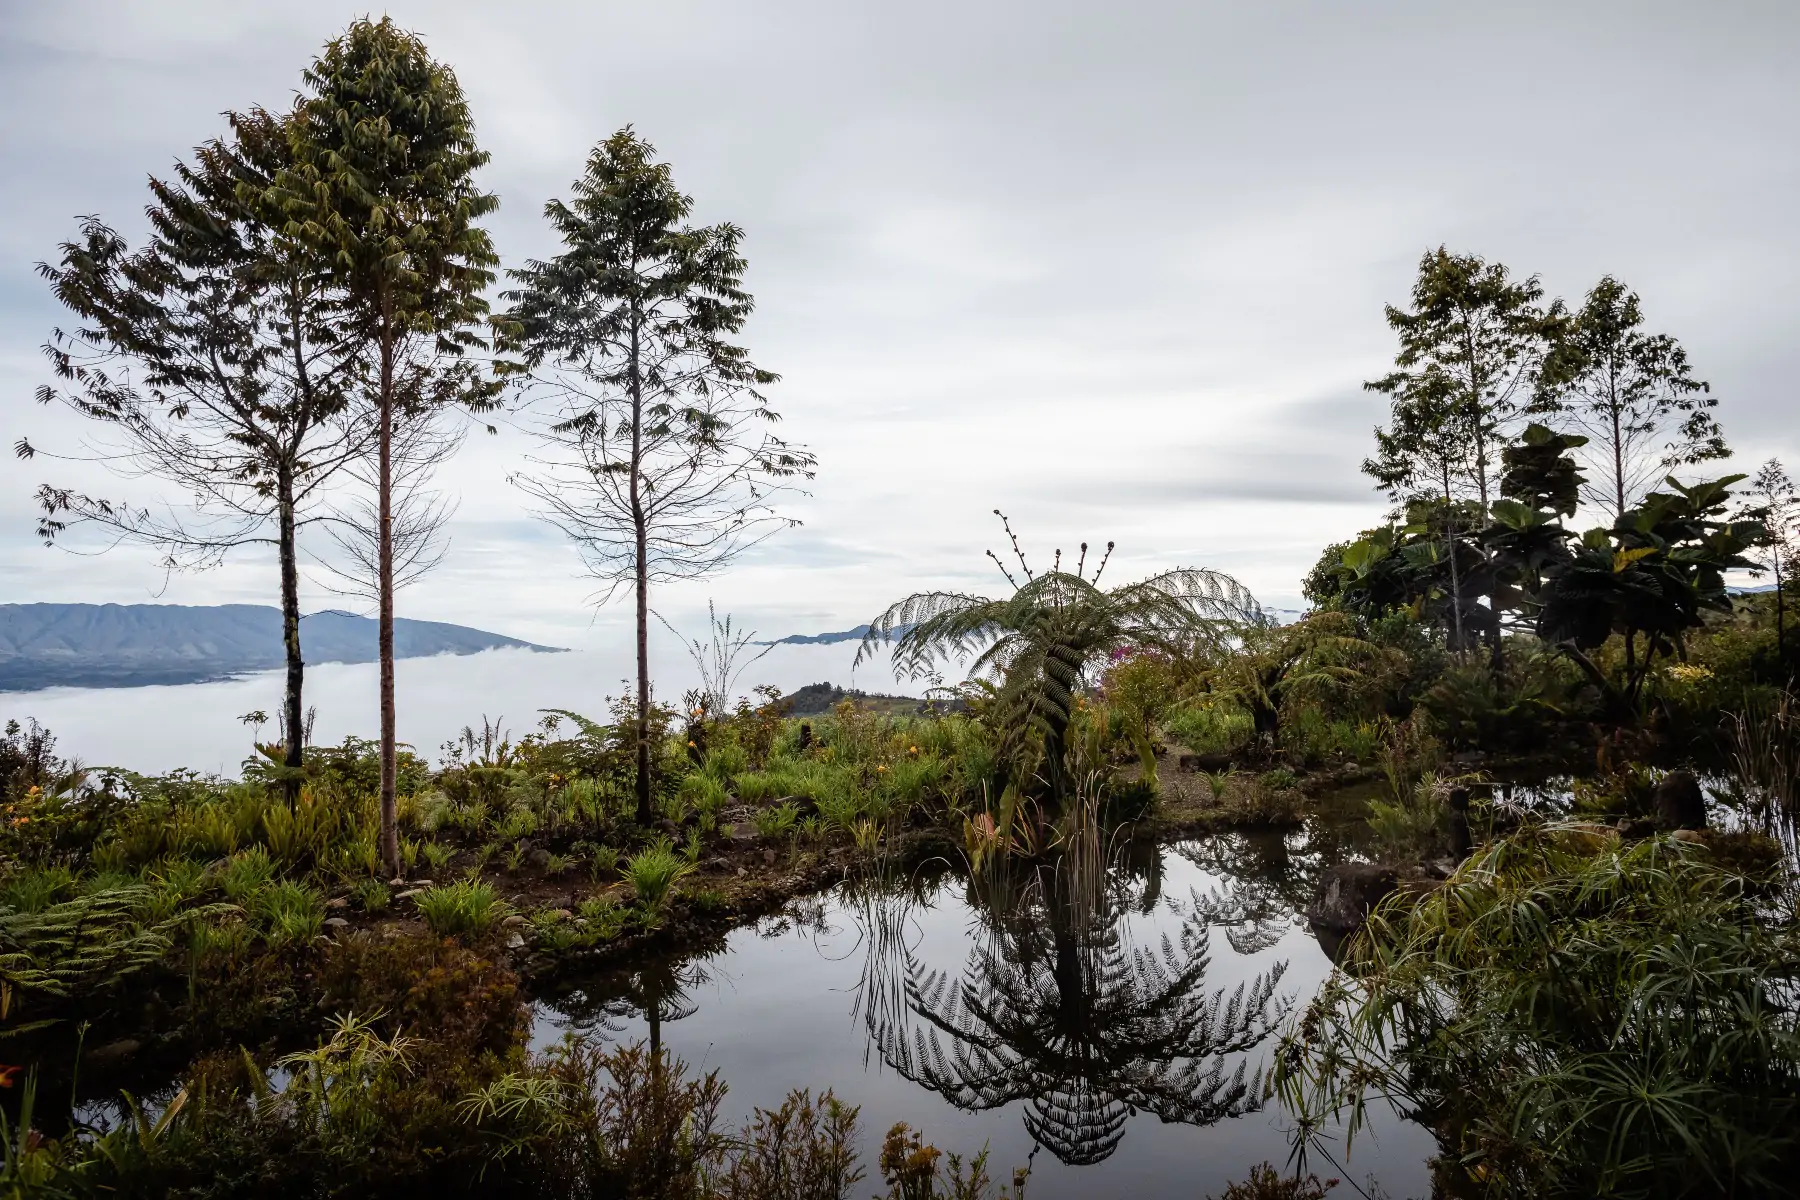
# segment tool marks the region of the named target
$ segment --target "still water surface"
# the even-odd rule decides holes
[[[572,1032],[624,1041],[654,1038],[699,1071],[717,1070],[730,1087],[725,1115],[734,1121],[779,1103],[790,1089],[832,1087],[841,1099],[860,1106],[863,1161],[872,1165],[886,1129],[904,1120],[946,1151],[990,1150],[990,1173],[1000,1179],[1029,1163],[1032,1200],[1078,1196],[1205,1197],[1244,1177],[1256,1162],[1286,1162],[1292,1121],[1275,1103],[1262,1104],[1260,1083],[1284,1021],[1328,975],[1331,961],[1298,913],[1310,899],[1319,868],[1351,851],[1345,830],[1316,825],[1306,833],[1226,835],[1173,845],[1117,847],[1103,875],[1047,865],[977,884],[949,870],[841,887],[728,936],[706,954],[661,958],[575,980],[536,1003],[533,1041],[543,1047]],[[1384,1113],[1343,1164],[1347,1196],[1374,1178],[1391,1197],[1426,1196],[1431,1138],[1422,1128]],[[1337,1175],[1338,1167],[1314,1160],[1321,1175]]]

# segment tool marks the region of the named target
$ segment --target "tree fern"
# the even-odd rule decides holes
[[[1245,623],[1257,620],[1261,613],[1251,593],[1228,574],[1186,567],[1108,590],[1099,585],[1113,543],[1091,577],[1085,574],[1086,542],[1074,571],[1062,570],[1060,549],[1051,570],[1040,575],[1030,569],[1004,515],[1000,514],[1026,582],[1022,584],[990,550],[989,554],[1014,590],[1004,598],[940,591],[915,593],[893,604],[872,622],[855,659],[858,664],[880,646],[892,645],[895,670],[916,679],[928,676],[947,658],[970,663],[970,674],[998,680],[995,709],[1016,775],[1024,775],[1032,749],[1041,748],[1043,779],[1054,796],[1066,794],[1069,783],[1065,754],[1077,694],[1090,682],[1090,669],[1115,650],[1142,646],[1180,656],[1228,644]]]

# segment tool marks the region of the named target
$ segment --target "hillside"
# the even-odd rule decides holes
[[[121,687],[198,682],[283,666],[280,610],[254,605],[197,606],[39,603],[0,605],[0,691],[21,691],[53,686]],[[376,659],[377,621],[331,609],[302,617],[302,653],[309,664],[370,662]],[[396,618],[395,653],[403,658],[472,653],[506,646],[550,653],[556,649],[454,624]]]

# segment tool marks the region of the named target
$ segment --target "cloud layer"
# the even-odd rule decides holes
[[[458,70],[494,159],[484,182],[503,199],[494,234],[509,265],[553,251],[538,212],[574,176],[591,144],[628,122],[659,146],[703,218],[743,225],[758,308],[747,338],[759,361],[785,377],[773,393],[790,436],[815,448],[822,464],[798,530],[769,542],[723,578],[670,592],[663,609],[690,621],[710,594],[769,634],[847,627],[914,586],[988,586],[1000,506],[1036,552],[1116,539],[1120,576],[1179,564],[1233,570],[1271,604],[1291,604],[1320,546],[1371,522],[1383,507],[1356,472],[1383,408],[1359,387],[1392,359],[1381,305],[1403,299],[1420,252],[1440,243],[1500,260],[1571,299],[1608,271],[1641,292],[1652,324],[1683,339],[1744,459],[1800,455],[1792,414],[1800,234],[1795,227],[1800,12],[1775,3],[1448,6],[1435,4],[734,4],[394,4],[390,11]],[[68,3],[0,15],[0,205],[0,440],[71,446],[80,431],[30,400],[44,373],[36,349],[60,317],[31,270],[91,212],[139,233],[144,178],[219,129],[221,109],[287,102],[310,55],[361,9],[311,5]],[[440,574],[401,598],[405,615],[472,623],[556,644],[610,643],[622,613],[591,613],[573,551],[535,526],[505,477],[526,449],[516,431],[474,436],[443,482],[462,495],[453,549]],[[82,559],[38,546],[30,534],[30,489],[56,470],[41,460],[0,471],[0,564],[9,600],[141,600],[164,583],[143,552]],[[168,581],[171,601],[268,600],[273,567],[247,559],[207,576]]]

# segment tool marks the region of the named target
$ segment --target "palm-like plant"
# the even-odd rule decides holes
[[[872,622],[855,659],[858,664],[880,646],[892,644],[895,670],[916,679],[928,676],[943,659],[972,660],[970,674],[998,680],[996,709],[1014,771],[1023,776],[1034,740],[1042,751],[1042,774],[1052,796],[1066,795],[1070,781],[1065,758],[1076,696],[1090,680],[1090,670],[1114,651],[1130,647],[1155,649],[1180,657],[1229,644],[1239,629],[1261,616],[1251,593],[1228,574],[1186,567],[1106,590],[1099,583],[1114,544],[1110,542],[1092,578],[1085,576],[1086,542],[1074,571],[1062,570],[1060,549],[1050,571],[1037,575],[1029,567],[1005,516],[998,511],[1025,579],[1022,585],[993,551],[988,553],[1014,590],[1004,598],[940,591],[915,593],[895,603]]]

